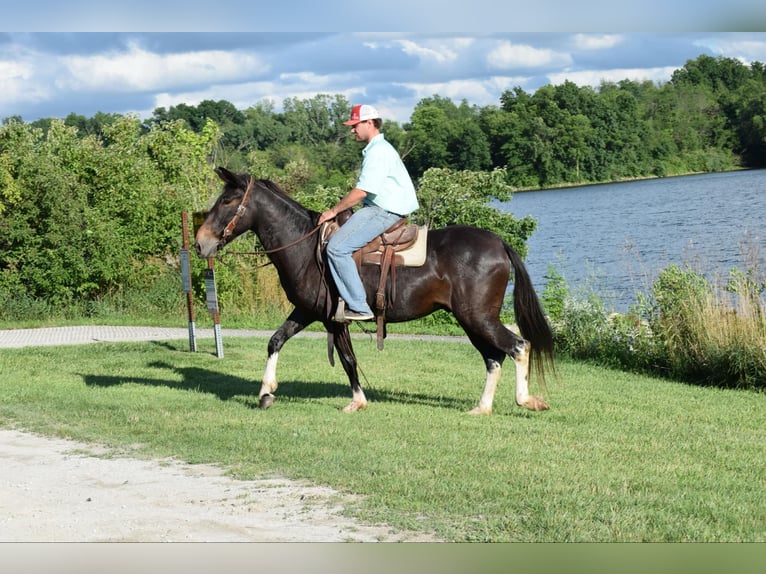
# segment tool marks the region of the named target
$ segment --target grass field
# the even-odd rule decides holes
[[[270,410],[259,411],[257,394],[266,354],[266,339],[226,339],[224,359],[215,358],[213,341],[204,342],[199,353],[188,353],[188,341],[0,349],[0,425],[108,445],[130,456],[170,456],[193,463],[218,463],[241,479],[278,475],[303,479],[361,495],[361,503],[347,512],[367,522],[384,521],[396,527],[430,531],[451,541],[766,541],[766,396],[762,393],[704,388],[560,360],[558,378],[547,382],[550,411],[533,414],[514,405],[512,363],[508,360],[491,418],[465,415],[479,398],[484,377],[482,360],[470,344],[389,339],[383,352],[377,352],[373,338],[355,343],[370,408],[351,415],[339,411],[351,398],[343,368],[328,366],[324,339],[294,339],[280,353],[278,400]]]

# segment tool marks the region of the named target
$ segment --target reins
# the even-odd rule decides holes
[[[285,245],[276,248],[265,250],[243,251],[227,251],[222,253],[222,255],[267,255],[281,251],[293,246],[305,240],[318,231],[321,225],[316,225],[311,231],[299,238]],[[269,263],[263,264],[268,265]]]
[[[255,179],[251,176],[242,199],[231,221],[227,224],[222,233],[219,247],[223,247],[226,243],[228,239],[233,233],[236,226],[247,208],[254,185]],[[267,255],[285,250],[309,238],[326,224],[318,224],[306,234],[286,244],[276,248],[260,250],[256,250],[248,252],[238,251],[227,251],[222,253],[228,255]],[[322,284],[325,288],[326,298],[326,307],[329,311],[332,303],[330,295],[330,291],[325,278],[324,264],[321,252],[321,240],[318,244],[318,250],[316,254],[316,260],[319,271]],[[270,260],[257,267],[264,267],[272,263]],[[319,298],[319,289],[317,292],[317,298]]]

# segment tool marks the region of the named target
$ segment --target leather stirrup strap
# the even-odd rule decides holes
[[[380,269],[380,277],[378,289],[376,295],[376,306],[378,311],[377,322],[377,346],[378,350],[383,350],[383,343],[385,323],[385,310],[386,306],[385,295],[385,289],[387,277],[390,269],[392,269],[391,264],[394,254],[394,250],[392,246],[388,245],[384,248]]]

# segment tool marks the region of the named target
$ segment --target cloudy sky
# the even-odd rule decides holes
[[[747,64],[753,61],[766,62],[766,32],[577,32],[564,30],[548,32],[327,32],[281,31],[138,32],[60,31],[74,16],[68,11],[67,19],[49,11],[32,32],[22,18],[5,20],[14,31],[0,32],[0,120],[16,114],[28,122],[42,117],[64,117],[72,112],[89,117],[99,111],[149,117],[154,109],[185,103],[193,106],[206,99],[227,100],[242,109],[264,100],[271,100],[278,111],[285,97],[310,98],[318,94],[342,94],[352,103],[374,103],[388,119],[406,123],[417,101],[435,94],[476,105],[498,104],[501,92],[518,86],[531,93],[543,85],[572,81],[579,85],[598,86],[602,81],[637,80],[667,81],[674,70],[702,54],[735,58]],[[205,15],[212,28],[224,28],[219,4],[208,4]],[[93,17],[80,23],[79,29],[118,28],[113,12],[111,27]],[[234,29],[243,27],[236,11],[225,19]],[[344,19],[337,10],[331,15],[336,24]],[[34,9],[35,0],[14,5]],[[125,26],[140,28],[146,21]],[[134,0],[132,6],[151,3]],[[465,29],[476,28],[469,20]]]

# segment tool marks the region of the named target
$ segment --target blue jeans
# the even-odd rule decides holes
[[[326,249],[331,273],[333,277],[341,297],[345,302],[347,308],[357,312],[366,313],[371,312],[367,302],[366,292],[351,254],[385,231],[400,219],[399,215],[393,214],[377,206],[371,205],[360,208],[346,221],[330,239]]]

